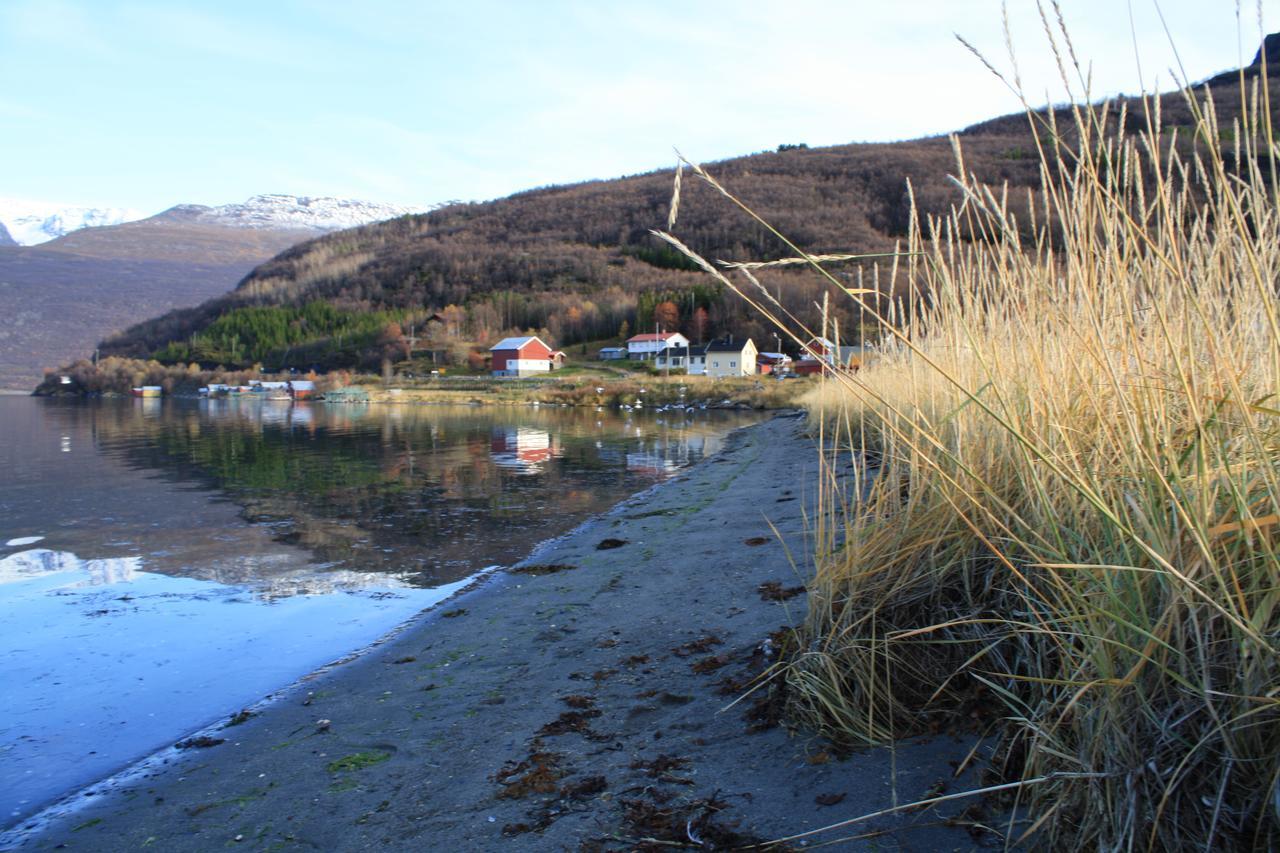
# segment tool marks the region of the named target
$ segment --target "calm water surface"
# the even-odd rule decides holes
[[[717,450],[729,430],[760,419],[752,413],[632,414],[584,409],[290,404],[255,399],[58,401],[0,396],[0,826],[10,825],[52,801],[245,706],[277,688],[371,641],[465,584],[479,569],[520,559],[531,547]]]

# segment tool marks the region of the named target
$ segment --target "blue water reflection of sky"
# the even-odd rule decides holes
[[[37,548],[0,553],[0,674],[4,711],[0,716],[0,825],[11,823],[74,787],[107,776],[127,763],[173,743],[194,728],[211,723],[364,644],[464,585],[466,580],[433,589],[410,588],[350,588],[333,595],[335,587],[273,598],[268,591],[142,571],[140,557],[82,560],[72,553]]]

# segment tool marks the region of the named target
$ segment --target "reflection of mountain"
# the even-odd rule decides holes
[[[73,573],[78,575],[75,586],[99,586],[132,580],[140,565],[140,559],[135,557],[86,560],[82,560],[70,553],[41,549],[35,549],[16,553],[0,558],[0,584],[12,583],[60,573]]]
[[[494,464],[526,474],[541,473],[545,463],[560,454],[559,444],[550,433],[544,430],[525,427],[511,427],[494,430],[490,451]]]
[[[483,565],[513,563],[537,542],[560,533],[714,448],[729,428],[758,419],[757,415],[726,413],[686,423],[664,424],[649,416],[627,418],[581,409],[532,410],[505,408],[312,405],[279,406],[255,399],[232,398],[194,402],[167,400],[154,416],[132,401],[67,404],[47,402],[53,427],[68,435],[76,448],[96,447],[100,455],[157,478],[166,490],[176,481],[229,496],[259,538],[268,533],[279,546],[299,546],[333,572],[375,573],[417,585],[431,586],[468,576]],[[301,566],[284,551],[258,548],[238,558],[234,550],[246,533],[224,528],[201,535],[199,519],[184,519],[192,537],[210,540],[201,552],[190,542],[158,566],[148,557],[146,570],[197,576],[232,584],[294,580]],[[156,518],[156,537],[166,535],[164,518]]]

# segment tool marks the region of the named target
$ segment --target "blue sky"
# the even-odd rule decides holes
[[[415,205],[495,197],[535,186],[645,171],[673,164],[672,146],[705,162],[797,141],[818,145],[906,138],[945,131],[1018,108],[1015,98],[952,38],[957,31],[1007,68],[999,0],[818,0],[642,2],[427,2],[274,0],[197,2],[0,0],[0,155],[3,197],[158,211],[176,202],[223,204],[265,192],[340,196]],[[1232,0],[1168,0],[1160,4],[1188,75],[1202,77],[1252,57],[1259,36],[1256,4],[1238,11]],[[1079,56],[1092,62],[1096,94],[1136,91],[1140,84],[1126,0],[1061,0]],[[1064,97],[1031,0],[1009,0],[1009,14],[1024,82],[1039,102]],[[1131,0],[1145,83],[1170,84],[1173,58],[1151,0]],[[1265,0],[1263,17],[1275,27],[1280,0]]]

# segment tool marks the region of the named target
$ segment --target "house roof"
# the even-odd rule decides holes
[[[773,361],[783,361],[790,360],[790,357],[783,353],[769,352],[761,352],[757,354],[759,359],[767,359]]]
[[[625,347],[604,347],[600,349],[600,352],[620,352],[625,351]]]
[[[522,337],[509,337],[500,341],[490,348],[490,351],[505,350],[520,350],[532,342],[536,341],[547,347],[537,336],[524,336]]]
[[[693,356],[701,356],[705,355],[706,349],[705,345],[695,345],[687,347],[669,347],[662,351],[658,357],[662,359],[669,358],[684,358],[689,357],[691,350]]]
[[[706,352],[721,352],[736,353],[742,351],[752,342],[750,338],[737,340],[729,339],[712,341],[707,346]]]
[[[680,334],[679,332],[663,332],[661,333],[652,333],[635,335],[628,339],[626,343],[654,342],[667,340]]]
[[[839,346],[838,360],[842,363],[847,363],[855,357],[866,357],[875,351],[874,346],[865,344],[849,346]],[[801,360],[810,362],[822,360],[830,361],[836,358],[836,349],[833,344],[825,348],[825,358],[817,358],[811,353],[807,351],[801,354]]]

